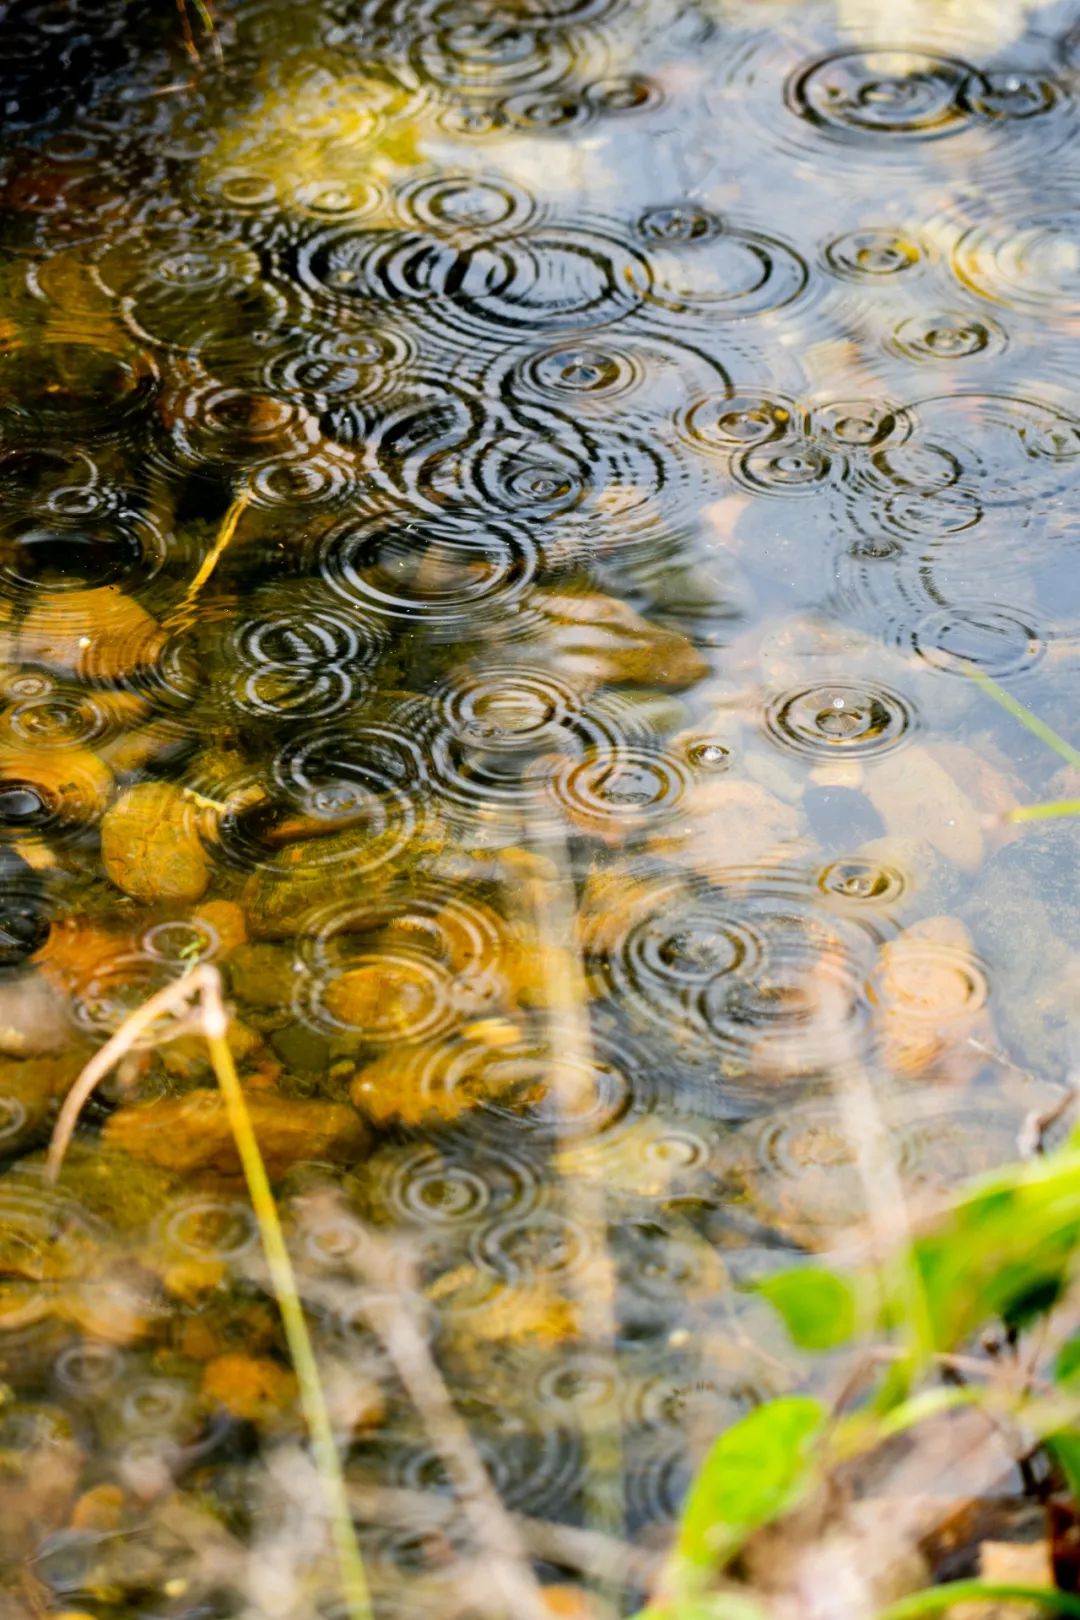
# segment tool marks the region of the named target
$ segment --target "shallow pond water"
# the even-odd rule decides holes
[[[913,1200],[1011,1156],[1030,1113],[1054,1105],[1076,1060],[1080,852],[1074,819],[1009,820],[1019,807],[1079,797],[1080,205],[1077,201],[1080,14],[1072,4],[742,0],[219,0],[212,18],[193,0],[11,0],[0,17],[0,1151],[0,1555],[12,1603],[102,1617],[339,1613],[290,1370],[236,1156],[198,1035],[138,1047],[86,1112],[57,1188],[43,1181],[43,1150],[58,1103],[91,1053],[151,994],[205,961],[220,968],[233,1016],[229,1035],[291,1241],[380,1617],[505,1612],[477,1572],[475,1534],[398,1333],[436,1363],[504,1505],[521,1518],[543,1583],[570,1588],[585,1567],[629,1613],[708,1439],[756,1401],[813,1377],[748,1282],[860,1234],[874,1196],[864,1132],[882,1137]],[[611,1566],[581,1530],[634,1545]]]

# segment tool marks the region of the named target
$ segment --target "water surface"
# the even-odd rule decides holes
[[[514,1513],[662,1549],[702,1447],[752,1403],[813,1378],[746,1283],[860,1234],[873,1193],[858,1159],[869,1119],[916,1200],[1012,1155],[1025,1117],[1057,1098],[1070,1070],[1080,958],[1075,822],[1009,823],[1011,809],[1080,794],[1080,756],[1051,749],[996,702],[984,675],[1078,746],[1080,399],[1079,13],[1070,5],[634,0],[227,0],[214,25],[149,0],[9,3],[2,18],[0,201],[0,1347],[0,1446],[20,1500],[0,1532],[9,1588],[44,1611],[130,1617],[336,1614],[334,1580],[256,1230],[198,1039],[147,1046],[88,1110],[57,1190],[42,1183],[42,1149],[57,1102],[93,1050],[151,993],[205,960],[219,966],[235,1016],[231,1038],[275,1182],[330,1394],[380,1616],[493,1612],[439,1447],[378,1330],[393,1299],[425,1338],[503,1501]],[[579,1579],[548,1536],[537,1571],[548,1585]]]

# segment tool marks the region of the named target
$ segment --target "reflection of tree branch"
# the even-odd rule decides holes
[[[202,589],[209,580],[222,556],[234,537],[239,521],[248,504],[248,495],[244,492],[232,502],[227,511],[220,530],[211,548],[204,558],[179,607],[173,616],[174,622],[182,622],[184,615],[194,604]]]

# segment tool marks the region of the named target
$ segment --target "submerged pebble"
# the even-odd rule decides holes
[[[532,1532],[608,1525],[639,1549],[662,1548],[713,1431],[806,1378],[805,1364],[750,1284],[840,1240],[865,1245],[868,1183],[851,1117],[868,1077],[900,1187],[915,1199],[1012,1155],[1022,1120],[1072,1073],[1080,957],[1076,821],[1009,822],[1015,807],[1074,795],[1075,716],[1080,211],[1067,186],[1080,57],[1070,0],[1056,7],[906,5],[880,25],[869,6],[660,5],[649,0],[286,0],[0,2],[0,1376],[0,1547],[42,1613],[176,1615],[337,1613],[295,1378],[223,1098],[197,1027],[161,1022],[85,1108],[56,1190],[40,1174],[49,1127],[83,1063],[149,997],[207,963],[222,973],[231,1052],[270,1177],[350,1484],[377,1614],[435,1620],[484,1607],[455,1477],[384,1350],[404,1317],[433,1356],[496,1492]],[[549,1613],[594,1620],[555,1542],[536,1567]]]
[[[194,1090],[182,1096],[122,1107],[111,1116],[105,1131],[106,1142],[165,1171],[239,1177],[241,1166],[223,1097],[217,1091]],[[328,1103],[275,1096],[266,1092],[249,1095],[248,1109],[267,1170],[277,1178],[294,1165],[307,1159],[350,1165],[362,1156],[368,1140],[366,1126],[351,1108]]]
[[[173,784],[148,782],[126,790],[103,818],[101,825],[101,856],[106,875],[124,893],[141,902],[164,900],[194,902],[202,898],[210,882],[210,865],[199,834],[196,809],[193,803]]]

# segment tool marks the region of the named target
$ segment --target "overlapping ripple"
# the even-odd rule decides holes
[[[659,875],[637,888],[624,920],[598,919],[586,935],[585,948],[598,982],[647,1026],[679,1029],[681,1041],[718,1054],[724,1062],[729,1083],[749,1073],[772,1080],[810,1075],[852,1061],[867,1049],[869,1009],[866,987],[881,926],[877,918],[850,910],[843,915],[823,909],[813,887],[799,875],[767,870],[726,873],[719,867],[715,884]]]
[[[1020,1115],[971,1032],[1038,1072],[1043,1006],[1012,998],[993,929],[974,927],[982,852],[1025,919],[1043,903],[1024,833],[997,818],[1045,783],[1018,775],[1016,729],[967,678],[973,670],[1040,701],[1065,735],[1080,626],[1074,564],[1080,420],[1074,385],[1080,219],[1068,182],[1080,54],[1071,18],[923,9],[921,22],[804,10],[768,27],[746,7],[658,7],[645,0],[232,0],[216,7],[223,63],[188,5],[202,60],[186,52],[172,15],[130,0],[3,2],[0,320],[0,990],[46,1009],[91,1050],[147,996],[205,961],[223,967],[244,1083],[271,1109],[296,1095],[357,1110],[371,1145],[347,1170],[302,1163],[277,1188],[343,1431],[353,1423],[344,1373],[373,1382],[350,1442],[349,1480],[428,1494],[415,1523],[365,1531],[365,1553],[388,1614],[449,1613],[447,1574],[470,1549],[443,1461],[390,1374],[371,1328],[384,1289],[428,1337],[496,1489],[513,1510],[579,1523],[589,1435],[621,1440],[625,1523],[651,1536],[678,1516],[696,1457],[718,1430],[799,1375],[742,1283],[865,1227],[866,1179],[834,1081],[871,1072],[902,1184],[931,1193],[1012,1154]],[[0,1189],[0,1370],[15,1390],[3,1442],[94,1446],[80,1494],[117,1468],[152,1521],[182,1466],[231,1514],[258,1450],[292,1434],[288,1412],[205,1429],[197,1363],[233,1352],[280,1360],[249,1206],[208,1175],[190,1188],[127,1158],[121,1207],[154,1302],[113,1309],[121,1246],[83,1207],[10,1168]],[[210,876],[199,902],[134,902],[98,863],[102,816],[144,783],[186,794]],[[158,1591],[102,1585],[96,1536],[65,1530],[33,1563],[59,1605],[160,1604]],[[31,1094],[21,1028],[4,1033],[0,1150],[6,1161],[39,1146],[55,1096]],[[135,1059],[149,1096],[206,1084],[200,1059],[150,1040]],[[612,1269],[613,1360],[589,1316],[603,1258]],[[374,1226],[393,1251],[392,1280],[372,1287],[356,1272]],[[113,1168],[88,1144],[65,1172],[100,1200]],[[109,1091],[83,1122],[87,1144],[119,1099]],[[1065,841],[1050,864],[1069,888]]]

